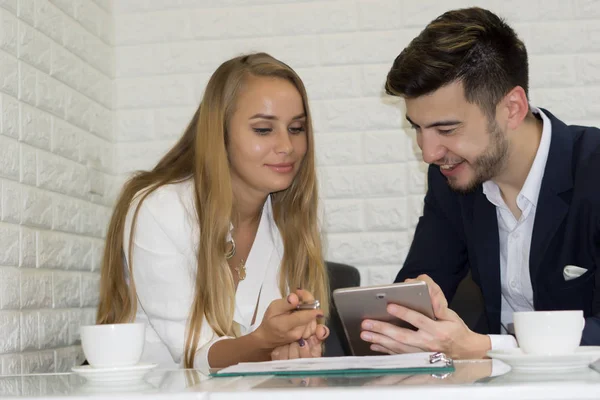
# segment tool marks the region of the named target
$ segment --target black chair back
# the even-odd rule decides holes
[[[325,341],[324,357],[347,356],[352,355],[342,324],[330,294],[330,315],[327,326],[330,330],[330,335]],[[339,288],[356,287],[360,286],[361,279],[359,271],[355,267],[344,264],[326,261],[326,265],[328,272],[330,284],[330,293]]]

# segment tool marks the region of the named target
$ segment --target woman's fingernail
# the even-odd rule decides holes
[[[302,338],[298,340],[298,343],[300,347],[304,347],[305,345],[305,343],[304,338],[303,340]]]
[[[287,302],[291,304],[292,303],[291,299],[291,295],[288,295],[287,298]]]
[[[330,332],[329,328],[325,326],[325,328],[326,332],[325,337],[328,337],[330,333]]]
[[[373,324],[370,322],[364,322],[363,324],[363,328],[369,330],[373,328]]]

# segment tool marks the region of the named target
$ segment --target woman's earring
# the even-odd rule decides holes
[[[229,251],[225,254],[227,260],[231,259],[235,254],[236,252],[236,245],[234,240],[232,236],[231,241],[231,247]]]

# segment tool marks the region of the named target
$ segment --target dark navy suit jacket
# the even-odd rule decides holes
[[[542,109],[552,123],[552,133],[550,147],[535,214],[529,264],[535,310],[583,310],[586,320],[582,345],[600,345],[600,270],[600,211],[600,130],[596,128],[566,125],[546,110]],[[450,303],[458,285],[470,269],[474,280],[481,288],[490,333],[500,333],[501,289],[500,274],[499,233],[495,206],[486,199],[481,186],[469,194],[458,194],[450,189],[438,166],[430,165],[428,173],[428,189],[425,198],[423,215],[419,220],[407,258],[395,281],[399,282],[427,273],[441,288]],[[566,265],[573,265],[588,269],[583,275],[570,281],[564,281],[563,270]]]

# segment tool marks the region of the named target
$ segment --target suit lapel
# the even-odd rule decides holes
[[[530,252],[530,274],[533,288],[535,293],[536,278],[549,245],[569,210],[569,203],[561,194],[573,188],[572,168],[573,150],[574,144],[573,137],[566,125],[546,110],[542,109],[545,115],[550,119],[552,127],[551,143],[536,209]]]
[[[499,236],[497,216],[495,206],[487,200],[481,189],[475,195],[473,210],[473,230],[478,272],[480,276],[482,293],[485,298],[486,308],[489,314],[490,332],[500,332],[500,317],[501,299],[499,241]]]

